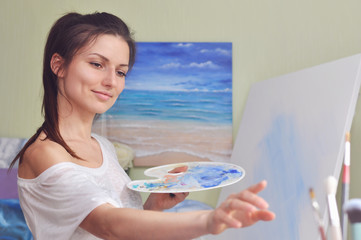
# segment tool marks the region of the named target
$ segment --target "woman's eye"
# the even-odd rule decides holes
[[[126,77],[126,73],[125,73],[121,71],[117,71],[117,75],[121,77]]]
[[[94,62],[89,63],[97,68],[101,68],[102,66],[100,63]]]

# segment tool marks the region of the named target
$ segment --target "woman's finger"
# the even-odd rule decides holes
[[[267,181],[265,180],[262,181],[254,185],[250,186],[247,190],[252,192],[256,194],[265,189],[267,185]]]
[[[255,206],[245,201],[240,200],[235,198],[236,199],[231,199],[227,200],[224,204],[224,211],[228,213],[234,211],[242,211],[247,212],[256,211],[257,209]]]
[[[241,192],[236,195],[237,196],[236,199],[247,202],[261,209],[266,209],[270,206],[269,205],[263,198],[256,194],[250,191],[246,190]]]
[[[186,172],[188,170],[188,166],[179,166],[181,167],[177,167],[167,172],[170,173],[177,173]]]
[[[174,199],[175,199],[180,202],[184,200],[189,194],[189,192],[183,192],[181,193],[169,193],[169,196]]]
[[[266,210],[259,210],[257,211],[253,213],[252,212],[252,217],[254,221],[261,221],[259,220],[266,221],[270,221],[274,219],[275,218],[275,214],[273,212]]]
[[[210,219],[210,227],[209,229],[212,234],[218,234],[224,231],[225,229],[230,228],[238,228],[242,227],[242,223],[233,217],[232,214],[226,212],[221,209],[217,209],[212,212],[212,216]]]

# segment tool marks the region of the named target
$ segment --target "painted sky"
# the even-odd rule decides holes
[[[183,43],[165,42],[163,43],[141,42],[137,44],[137,53],[136,62],[132,71],[128,74],[126,82],[126,89],[168,91],[208,91],[213,92],[222,91],[231,91],[232,81],[232,43]]]

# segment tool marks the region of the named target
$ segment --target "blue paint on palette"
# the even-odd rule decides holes
[[[213,163],[185,163],[188,167],[187,172],[172,174],[167,171],[174,169],[171,167],[165,167],[163,172],[159,171],[154,174],[149,174],[150,176],[159,177],[159,179],[153,180],[144,180],[134,181],[127,185],[132,190],[147,192],[184,192],[204,190],[229,185],[239,181],[244,175],[243,169],[237,166],[225,163]]]
[[[238,176],[242,176],[242,173],[234,169],[229,170],[225,170],[223,166],[218,166],[206,168],[199,166],[196,167],[191,169],[190,168],[189,174],[184,175],[184,182],[188,182],[188,178],[194,178],[201,186],[205,188],[214,187],[219,185],[223,182],[227,180],[231,177],[233,178]],[[233,175],[235,176],[230,176]]]

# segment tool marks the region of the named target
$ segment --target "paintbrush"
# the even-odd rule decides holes
[[[342,185],[342,189],[341,206],[345,206],[343,205],[348,201],[349,197],[349,193],[350,173],[350,153],[351,155],[350,148],[350,133],[348,132],[346,133],[345,144],[345,150],[344,159],[343,172]],[[343,238],[343,239],[347,240],[347,226],[348,222],[347,215],[342,209],[341,214],[341,227]]]
[[[342,240],[342,236],[341,232],[339,215],[336,200],[336,196],[335,198],[337,187],[337,181],[335,177],[331,176],[330,176],[325,180],[325,184],[327,196],[328,210],[330,222],[331,225],[330,228],[332,239],[333,240]]]
[[[313,209],[313,210],[317,224],[318,224],[319,231],[321,236],[321,240],[326,240],[326,237],[323,224],[320,213],[320,208],[318,202],[316,201],[315,194],[313,190],[313,188],[310,188],[309,192]]]
[[[344,210],[347,214],[351,225],[353,239],[356,240],[361,239],[361,199],[352,199],[347,202],[346,202],[344,206]]]

